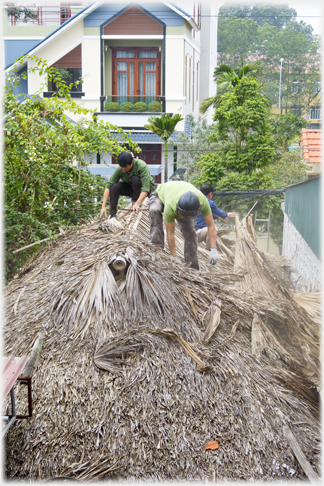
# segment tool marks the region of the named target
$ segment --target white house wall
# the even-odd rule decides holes
[[[53,42],[46,44],[37,54],[37,56],[47,61],[48,66],[50,66],[69,52],[82,42],[83,38],[83,21],[81,21],[66,31]],[[42,80],[38,74],[39,73],[30,73],[28,76],[28,93],[36,93],[40,88]],[[30,61],[30,67],[36,66],[35,61]]]
[[[321,289],[321,276],[322,270],[320,261],[289,219],[286,213],[284,213],[284,222],[283,239],[282,254],[290,261],[290,267],[292,271],[291,276],[292,281],[296,282],[296,286],[297,290],[300,290],[302,282],[308,291],[312,290],[315,291]]]
[[[100,106],[99,102],[100,88],[100,72],[101,62],[100,37],[88,38],[90,37],[84,37],[82,44],[82,75],[83,79],[82,90],[85,94],[85,98],[90,98],[92,97],[97,98],[97,106]]]

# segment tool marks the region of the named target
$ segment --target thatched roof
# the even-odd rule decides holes
[[[298,439],[299,444],[316,472],[320,474],[320,432],[318,395],[320,383],[319,345],[319,320],[306,311],[307,296],[295,298],[292,286],[281,266],[282,259],[260,253],[253,242],[253,232],[237,222],[238,230],[236,246],[228,246],[229,240],[218,238],[220,257],[215,268],[207,264],[208,253],[203,244],[199,245],[200,272],[174,261],[168,252],[155,251],[150,243],[147,210],[138,215],[130,211],[120,211],[118,215],[122,228],[115,229],[104,222],[95,221],[59,238],[56,243],[39,252],[7,290],[5,301],[6,323],[4,328],[5,354],[28,354],[38,333],[45,330],[44,346],[33,379],[33,419],[17,421],[6,435],[6,475],[10,478],[46,479],[59,476],[87,479],[96,478],[150,480],[221,480],[306,478],[282,432],[283,425],[288,425]],[[113,264],[119,255],[127,262],[124,273],[114,269]],[[20,405],[26,405],[25,390],[20,388],[17,392]],[[204,450],[209,441],[217,441],[220,446],[214,450]],[[177,248],[183,247],[181,233],[177,232]]]

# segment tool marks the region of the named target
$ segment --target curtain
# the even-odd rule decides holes
[[[138,51],[138,58],[142,59],[145,58],[147,59],[154,58],[156,59],[157,57],[157,51]]]

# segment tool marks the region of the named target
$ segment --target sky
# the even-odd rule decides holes
[[[268,0],[260,3],[273,4],[288,4],[289,7],[294,8],[297,12],[297,21],[302,20],[309,24],[311,24],[314,30],[313,34],[324,35],[322,22],[320,17],[323,16],[324,10],[323,5],[322,7],[323,0]],[[170,3],[173,3],[179,6],[189,13],[189,5],[197,4],[198,0],[195,1],[191,0],[176,0],[174,1],[170,0]],[[220,7],[227,2],[214,0],[200,0],[204,4],[212,2]],[[253,0],[247,1],[249,0],[229,0],[233,3],[254,3]]]

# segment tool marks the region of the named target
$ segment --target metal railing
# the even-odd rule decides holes
[[[23,7],[13,5],[8,7],[8,23],[10,26],[31,25],[41,25],[56,26],[61,25],[73,15],[75,14],[75,9],[82,8],[82,6],[73,6],[73,13],[70,6],[52,6],[48,5],[42,6],[27,5]]]
[[[102,100],[104,105],[102,111],[115,112],[154,112],[165,113],[165,97],[158,95],[105,95]]]

